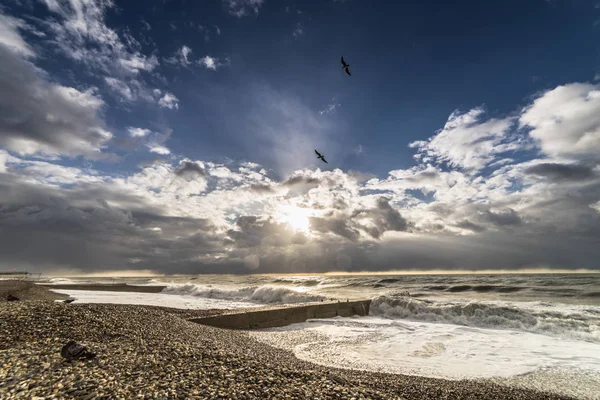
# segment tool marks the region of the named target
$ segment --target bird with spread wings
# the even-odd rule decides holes
[[[349,76],[351,76],[350,69],[349,71],[350,64],[346,63],[342,55],[341,59],[342,67]]]
[[[315,149],[315,153],[316,153],[318,159],[322,160],[323,162],[328,163],[325,159],[324,156]]]

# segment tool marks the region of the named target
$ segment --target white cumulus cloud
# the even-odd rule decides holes
[[[176,109],[176,111],[179,107],[179,100],[176,96],[171,93],[165,93],[163,97],[159,99],[158,103],[160,107],[171,109]]]

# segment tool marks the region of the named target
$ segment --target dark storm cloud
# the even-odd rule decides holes
[[[499,212],[486,211],[483,215],[483,217],[493,224],[501,227],[515,225],[520,225],[522,222],[521,218],[515,210],[508,208],[510,209],[503,210]]]
[[[573,164],[544,163],[529,167],[525,171],[525,173],[535,175],[546,178],[552,181],[579,181],[589,179],[595,176],[593,170],[589,165]]]
[[[358,241],[360,238],[360,231],[365,232],[374,239],[380,239],[386,231],[407,231],[410,227],[409,222],[400,215],[400,213],[389,204],[389,199],[383,197],[378,199],[375,208],[355,210],[350,216],[343,213],[337,213],[333,211],[326,213],[320,217],[310,217],[311,228],[316,231],[322,233],[331,233],[342,237],[352,241]],[[367,220],[369,225],[365,225],[358,220]],[[341,206],[344,204],[337,204]]]
[[[140,215],[121,209],[105,208],[82,209],[58,205],[53,207],[27,206],[10,210],[0,209],[0,251],[3,255],[2,263],[27,263],[36,267],[59,267],[66,266],[90,270],[120,269],[134,260],[136,264],[143,263],[143,267],[168,272],[171,264],[203,256],[207,256],[222,251],[222,240],[220,236],[215,235],[212,225],[203,220],[181,219],[172,219],[150,214]]]
[[[183,161],[175,171],[175,175],[182,177],[191,178],[198,177],[198,176],[202,177],[206,176],[205,170],[198,163],[190,161]]]
[[[335,199],[331,205],[331,207],[337,210],[344,210],[348,208],[348,204],[343,200],[338,198],[336,199]]]
[[[484,227],[471,222],[469,220],[465,220],[455,225],[458,227],[464,229],[470,230],[477,233],[483,232],[487,229]]]
[[[107,157],[98,151],[110,138],[110,134],[103,128],[103,124],[99,116],[103,103],[92,89],[84,92],[50,83],[23,58],[0,43],[0,145],[17,152],[30,154],[41,151],[69,155],[85,155],[91,158]]]
[[[237,230],[232,229],[227,232],[228,237],[234,242],[236,247],[241,248],[247,248],[259,246],[267,239],[269,245],[277,246],[289,243],[290,233],[286,228],[284,224],[280,224],[275,222],[270,218],[265,219],[257,216],[240,216],[236,222]]]
[[[251,184],[250,186],[250,190],[256,193],[263,194],[268,194],[273,193],[275,192],[273,188],[269,185],[265,184]]]
[[[310,217],[310,223],[311,229],[317,232],[324,233],[332,233],[340,236],[352,241],[357,241],[360,237],[360,232],[351,226],[352,222],[344,218],[330,218]]]
[[[282,184],[285,186],[293,186],[302,184],[307,185],[313,185],[318,186],[321,182],[321,180],[316,178],[299,175],[298,175],[291,177]]]
[[[160,210],[143,204],[143,199],[126,195],[99,185],[83,185],[79,188],[58,190],[40,185],[27,185],[7,174],[0,174],[0,252],[2,256],[0,266],[23,265],[40,270],[66,267],[77,268],[85,271],[129,268],[146,269],[169,272],[173,265],[204,257],[206,262],[197,261],[197,265],[212,265],[214,254],[223,250],[223,236],[218,234],[215,226],[207,219],[175,217],[160,215]],[[124,204],[127,200],[138,206],[134,210],[108,206],[107,200]]]
[[[167,158],[159,157],[154,158],[154,159],[146,161],[141,161],[143,162],[138,163],[138,167],[143,168],[161,164],[166,164],[170,162],[171,161]]]
[[[370,219],[373,225],[369,227],[363,227],[362,229],[375,239],[379,239],[386,231],[407,231],[410,226],[409,222],[401,216],[401,214],[389,204],[390,199],[382,197],[377,200],[376,208],[355,211],[352,217],[366,217]]]

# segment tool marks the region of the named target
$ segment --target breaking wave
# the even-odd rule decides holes
[[[205,285],[183,284],[172,284],[163,289],[161,293],[209,298],[216,299],[242,301],[266,304],[282,304],[299,303],[321,301],[326,299],[325,297],[308,293],[299,292],[285,287],[263,286],[259,286],[245,287],[237,289],[230,289],[215,287],[210,287]]]
[[[483,293],[497,292],[498,293],[508,293],[517,292],[522,290],[529,289],[527,287],[519,286],[490,285],[456,285],[452,286],[442,285],[435,285],[431,286],[425,286],[424,289],[430,291],[443,291],[453,293],[458,293],[470,291],[474,292]]]
[[[298,286],[316,286],[322,283],[323,281],[316,279],[292,279],[281,278],[273,280],[273,283],[284,284],[290,284]]]
[[[56,277],[58,278],[50,278],[48,281],[48,283],[59,285],[64,284],[74,284],[79,283],[67,278],[60,278]]]
[[[542,307],[538,310],[473,301],[469,302],[451,302],[435,301],[405,297],[391,298],[384,295],[373,299],[370,308],[370,315],[393,319],[404,319],[408,320],[452,324],[473,327],[518,330],[596,342],[600,342],[600,319],[585,310],[579,310],[575,312],[566,312],[559,310],[548,311],[547,307]]]

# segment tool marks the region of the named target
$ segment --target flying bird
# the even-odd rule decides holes
[[[351,74],[349,70],[350,64],[347,64],[342,55],[341,59],[342,67],[349,76],[351,76]]]
[[[325,160],[324,155],[320,154],[315,148],[315,152],[317,156],[317,158],[322,160],[323,162],[327,163],[329,163]]]

